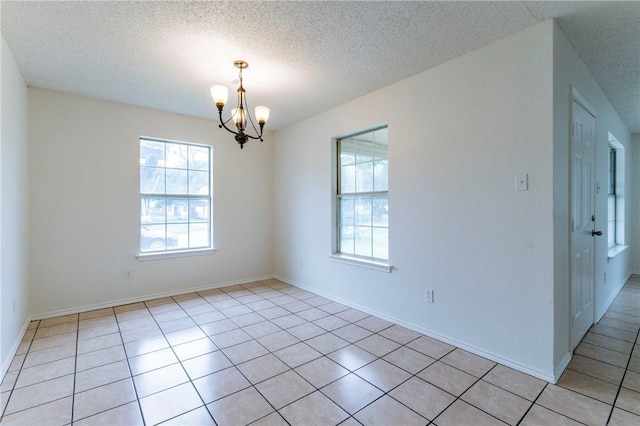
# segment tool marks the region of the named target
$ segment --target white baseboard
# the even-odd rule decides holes
[[[554,373],[554,379],[551,383],[557,383],[557,382],[564,371],[570,362],[572,358],[573,352],[567,352],[557,367],[555,368]]]
[[[17,339],[12,346],[8,354],[7,359],[3,360],[0,373],[1,371],[0,378],[1,376],[0,384],[3,380],[12,362],[19,347],[31,321],[30,318],[27,318],[19,334]]]
[[[274,277],[288,284],[310,291],[328,299],[359,310],[402,326],[425,335],[436,339],[490,360],[551,383],[556,383],[559,376],[556,377],[556,371],[551,373],[531,368],[531,367],[484,350],[455,339],[418,326],[354,303],[315,289],[307,287],[284,277],[274,275]],[[564,365],[560,370],[560,374],[566,366]]]
[[[60,316],[80,313],[100,309],[109,308],[122,305],[141,302],[166,297],[168,297],[195,292],[208,290],[235,285],[270,279],[275,276],[272,275],[257,277],[202,286],[176,290],[137,297],[116,300],[104,303],[94,304],[78,307],[31,315],[29,318],[30,321],[50,318]]]
[[[80,307],[32,315],[28,318],[10,352],[10,356],[2,363],[2,379],[6,373],[10,365],[31,321],[107,308],[117,306],[151,300],[163,297],[168,297],[193,292],[202,291],[274,278],[302,289],[308,290],[328,299],[351,307],[402,326],[470,352],[519,371],[555,384],[571,359],[571,353],[567,354],[552,375],[484,350],[450,337],[432,331],[365,307],[320,291],[316,289],[312,289],[284,277],[275,274],[270,275],[191,288],[159,293],[138,297],[117,300],[105,303],[88,305]]]
[[[107,308],[165,297],[175,296],[188,293],[213,289],[235,285],[270,279],[275,277],[272,275],[258,277],[220,283],[166,292],[131,298],[116,300],[105,303],[87,305],[79,307],[47,312],[28,316],[25,323],[22,328],[6,359],[2,361],[2,368],[0,377],[4,380],[4,377],[7,372],[10,365],[13,360],[31,321],[45,319],[59,316],[82,313],[94,310]]]
[[[596,314],[595,323],[599,322],[607,311],[624,286],[629,280],[633,275],[633,273],[629,273],[629,275],[618,285],[617,289],[613,291],[609,298],[605,303],[598,311]]]

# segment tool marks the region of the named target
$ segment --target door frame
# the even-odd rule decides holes
[[[571,285],[573,279],[572,272],[573,235],[573,228],[571,222],[573,219],[573,157],[572,134],[574,112],[573,103],[574,101],[581,105],[587,112],[593,116],[595,120],[594,141],[594,189],[593,187],[594,211],[596,204],[596,197],[599,192],[599,184],[597,181],[597,139],[598,121],[595,109],[591,105],[579,92],[574,86],[571,86],[571,92],[569,102],[569,132],[568,136],[569,154],[568,158],[569,196],[569,215],[568,219],[569,249],[569,261],[568,270],[569,274],[568,287],[569,293],[567,309],[568,323],[568,335],[569,351],[572,353],[580,342],[573,346],[572,340],[573,326],[572,314],[573,314],[571,306],[572,302]],[[593,246],[593,270],[592,301],[593,319],[595,325],[596,311],[596,288],[595,288],[597,272],[596,251],[596,240],[594,237]]]

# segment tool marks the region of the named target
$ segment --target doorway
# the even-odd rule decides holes
[[[571,158],[570,162],[571,174],[571,268],[570,293],[570,332],[571,350],[576,347],[594,322],[595,247],[594,235],[598,233],[594,230],[595,218],[595,141],[596,119],[586,106],[586,102],[575,96],[572,103],[571,130]]]

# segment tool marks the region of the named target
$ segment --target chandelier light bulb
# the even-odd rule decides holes
[[[268,107],[264,106],[256,106],[255,111],[255,115],[257,120],[260,125],[265,125],[268,120],[270,114],[270,110]]]
[[[246,111],[243,107],[239,108],[233,108],[231,111],[231,117],[239,131],[245,130],[246,126],[247,116]]]
[[[223,108],[228,99],[228,87],[221,85],[213,85],[210,90],[212,99],[216,106],[221,105]]]

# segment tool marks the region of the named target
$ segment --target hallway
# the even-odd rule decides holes
[[[548,385],[545,391],[549,393],[548,400],[557,410],[574,419],[578,419],[590,412],[609,411],[608,425],[629,425],[640,424],[640,344],[638,344],[638,332],[640,328],[640,276],[634,275],[629,280],[599,322],[593,325],[574,352],[572,360],[556,385]],[[572,402],[567,402],[570,394]]]

